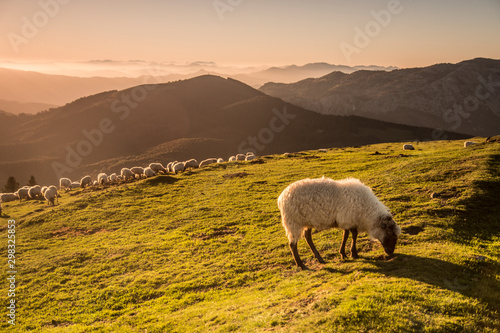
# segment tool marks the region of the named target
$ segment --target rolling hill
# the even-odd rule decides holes
[[[336,71],[317,79],[307,79],[291,84],[269,83],[259,89],[269,95],[281,98],[286,101],[323,114],[344,115],[354,115],[403,124],[436,128],[473,135],[488,136],[499,134],[500,125],[500,60],[478,58],[454,64],[439,64],[422,68],[412,68],[389,71],[358,71],[348,74]]]
[[[16,258],[16,331],[57,332],[311,332],[496,332],[500,326],[500,245],[498,193],[500,189],[500,143],[479,144],[465,149],[461,140],[420,143],[416,150],[400,156],[401,143],[384,143],[370,146],[331,149],[327,152],[305,151],[286,156],[280,155],[263,156],[260,163],[224,163],[175,175],[163,175],[131,183],[64,192],[55,207],[37,200],[6,203],[0,219],[0,229],[6,240],[8,220],[15,220]],[[356,177],[371,187],[380,200],[390,208],[402,230],[394,256],[384,257],[382,247],[363,234],[357,239],[360,258],[341,260],[338,254],[342,233],[338,230],[315,232],[312,237],[327,264],[318,264],[302,239],[298,250],[311,271],[299,271],[295,268],[276,204],[277,197],[288,184],[299,179],[324,176],[335,178]],[[0,324],[4,332],[12,329],[5,318]],[[3,245],[0,254],[7,259],[7,247]],[[5,269],[0,272],[0,279],[7,280]],[[6,292],[2,294],[3,305],[9,300]]]
[[[32,174],[42,183],[54,183],[61,175],[77,180],[87,173],[118,172],[122,167],[137,163],[164,162],[194,158],[200,160],[213,156],[226,158],[237,153],[254,150],[257,155],[329,147],[351,146],[390,141],[417,140],[421,141],[435,139],[435,133],[430,129],[388,123],[354,116],[346,117],[319,114],[284,102],[277,98],[268,96],[238,81],[209,75],[165,84],[139,86],[120,91],[110,91],[79,99],[62,107],[35,115],[18,117],[0,114],[5,121],[0,122],[0,132],[4,133],[0,148],[0,180],[14,175],[22,184]],[[441,138],[462,138],[465,136],[449,133],[439,133]]]

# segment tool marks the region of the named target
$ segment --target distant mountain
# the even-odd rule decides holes
[[[490,136],[500,133],[500,60],[478,58],[454,64],[439,64],[422,68],[401,69],[388,72],[384,71],[357,71],[349,74],[334,72],[317,79],[307,79],[291,84],[269,83],[261,87],[261,91],[272,96],[279,97],[286,101],[323,114],[340,115],[355,115],[403,124],[435,128],[481,136]]]
[[[25,113],[32,114],[52,108],[59,107],[53,104],[35,103],[22,103],[14,101],[9,101],[0,99],[0,110],[15,114]]]
[[[269,96],[238,81],[210,75],[206,75],[187,80],[155,85],[142,85],[120,91],[109,91],[79,99],[62,107],[34,115],[21,117],[0,112],[0,183],[5,182],[8,176],[15,176],[20,183],[24,183],[32,174],[41,183],[54,183],[62,175],[76,180],[88,173],[95,175],[99,172],[117,172],[124,166],[144,165],[154,161],[166,162],[191,158],[200,160],[210,157],[221,157],[225,159],[239,152],[254,150],[257,155],[330,147],[348,146],[391,141],[414,140],[427,140],[432,138],[432,130],[388,123],[354,116],[348,117],[322,115]],[[464,136],[450,134],[449,138],[460,138]]]
[[[268,82],[273,82],[290,83],[309,78],[315,78],[323,76],[334,71],[337,71],[345,73],[352,73],[359,70],[378,70],[389,71],[397,69],[397,67],[367,66],[355,66],[335,65],[322,62],[320,63],[310,63],[302,66],[292,65],[281,67],[272,67],[268,69],[251,73],[245,74],[231,75],[230,77],[257,88]]]

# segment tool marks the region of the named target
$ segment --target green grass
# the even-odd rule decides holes
[[[498,143],[463,148],[462,141],[422,142],[411,152],[401,151],[402,144],[382,144],[356,148],[333,149],[326,153],[315,151],[263,157],[263,164],[226,163],[173,176],[162,176],[94,191],[81,190],[64,193],[55,207],[39,202],[5,203],[0,225],[4,263],[7,256],[7,219],[17,220],[17,325],[9,330],[21,332],[250,332],[267,331],[290,332],[497,332],[500,328],[500,204],[500,147]],[[327,263],[319,264],[313,257],[304,240],[299,241],[299,251],[310,271],[299,271],[295,267],[280,220],[276,199],[284,188],[294,180],[324,176],[336,179],[355,176],[372,188],[381,201],[391,209],[403,231],[393,257],[385,257],[381,246],[362,234],[359,238],[359,260],[341,260],[338,253],[341,237],[341,230],[330,230],[312,234],[316,244]],[[2,314],[1,330],[10,328]],[[225,177],[242,171],[248,175],[241,177]],[[4,290],[3,305],[7,304],[7,294]],[[0,277],[5,282],[7,267]],[[397,157],[401,152],[410,156]]]

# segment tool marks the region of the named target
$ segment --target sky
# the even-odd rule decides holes
[[[332,64],[396,66],[401,68],[426,66],[445,62],[454,63],[478,57],[500,59],[500,0],[375,0],[369,1],[309,0],[75,0],[0,0],[0,67],[24,66],[32,70],[53,63],[80,64],[114,62],[130,63],[153,62],[184,64],[199,62],[215,63],[226,67],[302,65],[313,62],[327,62]]]

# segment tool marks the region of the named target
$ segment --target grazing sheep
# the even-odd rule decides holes
[[[217,158],[209,158],[207,159],[206,159],[200,162],[199,167],[201,168],[209,165],[215,163],[217,163]]]
[[[156,176],[156,174],[154,170],[152,168],[148,167],[144,169],[144,176],[147,178]]]
[[[251,161],[257,158],[256,157],[255,155],[247,155],[245,159],[245,161]]]
[[[116,182],[120,179],[118,179],[118,175],[115,173],[113,173],[108,177],[110,182]]]
[[[97,178],[97,183],[101,185],[103,185],[109,182],[108,177],[106,173],[99,173],[98,177]]]
[[[55,200],[58,194],[57,189],[56,187],[52,185],[46,190],[44,196],[48,203],[49,204],[55,205]]]
[[[468,141],[464,142],[464,148],[466,148],[473,145],[478,144],[475,142],[471,141]]]
[[[184,162],[178,162],[171,167],[172,168],[172,172],[175,174],[177,174],[179,172],[184,171],[185,167]]]
[[[246,156],[247,155],[242,154],[238,154],[235,156],[237,161],[244,161]]]
[[[137,167],[133,167],[129,169],[133,172],[131,173],[133,173],[137,176],[138,175],[140,179],[144,173],[144,168],[136,166]]]
[[[83,188],[87,186],[92,185],[93,183],[92,179],[90,175],[88,175],[84,177],[80,180],[81,187]]]
[[[122,168],[121,171],[121,176],[123,180],[133,179],[134,177],[134,173],[128,168]]]
[[[36,185],[31,187],[30,187],[28,191],[28,194],[31,199],[35,199],[39,198],[42,194],[41,193],[41,187],[40,185]]]
[[[9,202],[14,201],[20,198],[14,193],[1,193],[0,196],[0,202]]]
[[[160,163],[151,163],[149,166],[149,168],[155,172],[155,173],[162,172],[166,174],[167,172],[167,171],[164,166]]]
[[[190,168],[198,168],[199,164],[197,160],[195,159],[191,159],[189,160],[184,162],[185,166],[184,167],[185,169]]]
[[[177,163],[179,162],[177,161],[172,161],[174,162],[169,162],[167,166],[167,171],[170,173],[174,173],[173,168],[173,166]]]
[[[223,163],[224,161],[224,159],[222,158],[218,158],[217,161],[217,163]]]
[[[29,187],[24,187],[19,189],[15,192],[18,197],[20,200],[25,199],[29,199]]]
[[[329,151],[326,149],[320,149],[317,151],[325,153]]]
[[[337,181],[325,177],[316,179],[305,179],[294,182],[285,189],[278,198],[278,206],[281,212],[282,222],[289,240],[289,245],[297,266],[303,269],[307,269],[300,258],[297,249],[297,242],[304,235],[311,250],[320,263],[325,263],[313,243],[311,235],[312,228],[323,230],[331,228],[341,228],[344,232],[340,252],[342,259],[346,258],[345,245],[350,231],[352,235],[351,256],[357,259],[356,240],[358,232],[367,232],[370,237],[381,242],[387,254],[393,254],[398,236],[402,231],[393,219],[386,206],[381,203],[371,190],[357,179],[349,178]]]
[[[413,145],[409,144],[405,144],[403,147],[403,150],[414,150],[414,149]]]
[[[71,187],[72,189],[77,188],[78,188],[82,185],[79,184],[81,183],[77,181],[73,182],[72,181]]]
[[[68,178],[61,178],[59,181],[59,189],[62,190],[63,188],[66,189],[71,189],[71,187],[72,181]]]
[[[45,193],[45,191],[49,188],[47,186],[43,186],[41,189],[42,197]]]
[[[97,186],[99,184],[97,180],[95,180],[92,182],[92,186]]]
[[[231,156],[228,160],[228,162],[235,162],[236,161],[236,157],[235,156]]]

